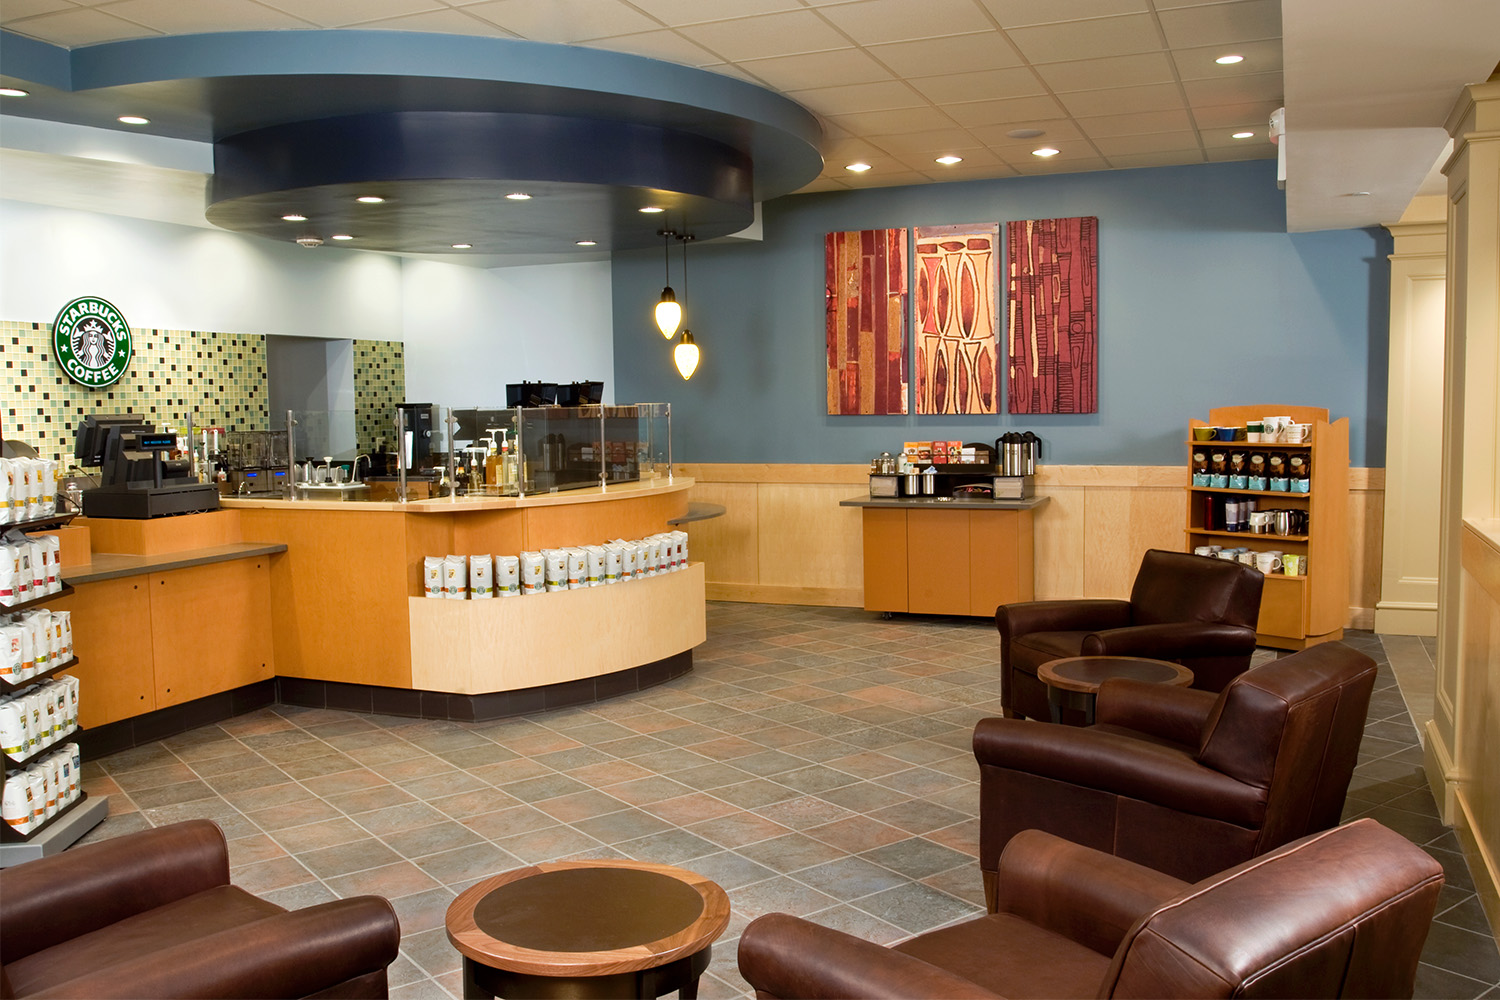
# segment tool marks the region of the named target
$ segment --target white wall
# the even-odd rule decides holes
[[[82,294],[99,295],[116,305],[134,327],[217,332],[401,340],[401,259],[329,247],[311,249],[225,232],[6,200],[0,206],[0,317],[17,321],[51,323],[63,304]]]
[[[410,259],[403,266],[403,319],[407,399],[457,406],[504,406],[506,384],[528,380],[558,382],[604,380],[606,402],[614,402],[611,263],[599,262],[479,270]]]

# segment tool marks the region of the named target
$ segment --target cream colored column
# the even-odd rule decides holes
[[[1390,280],[1389,375],[1386,475],[1380,593],[1375,612],[1374,631],[1384,634],[1433,636],[1437,634],[1440,506],[1442,474],[1443,383],[1445,331],[1446,221],[1414,222],[1409,212],[1402,222],[1387,226],[1394,238]],[[1446,208],[1446,199],[1433,199],[1440,214]]]
[[[1500,276],[1500,78],[1467,88],[1446,123],[1455,149],[1444,170],[1449,179],[1447,318],[1437,671],[1433,719],[1426,734],[1425,765],[1444,820],[1453,824],[1465,848],[1478,891],[1493,924],[1500,926],[1500,757],[1493,748],[1500,745],[1500,629],[1492,627],[1497,608],[1471,574],[1500,568],[1481,564],[1485,554],[1473,542],[1475,530],[1493,526],[1500,507]],[[1466,533],[1471,567],[1464,564]]]

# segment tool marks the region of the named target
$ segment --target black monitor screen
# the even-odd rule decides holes
[[[97,467],[103,464],[110,429],[151,431],[153,427],[141,416],[133,413],[89,414],[78,426],[75,444],[75,460],[79,466]]]

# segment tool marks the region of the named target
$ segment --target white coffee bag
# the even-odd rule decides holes
[[[512,555],[494,555],[495,590],[500,597],[509,597],[520,596],[521,592],[520,567],[520,557]]]
[[[488,599],[494,597],[493,569],[492,557],[486,554],[469,556],[469,583],[471,595],[474,599]]]
[[[424,558],[423,572],[425,596],[429,598],[445,598],[444,579],[444,558],[430,556]]]

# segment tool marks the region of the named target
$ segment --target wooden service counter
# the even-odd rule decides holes
[[[1034,599],[1033,511],[1047,502],[1047,497],[1013,500],[855,497],[841,502],[841,506],[862,507],[865,610],[992,617],[998,605]]]

